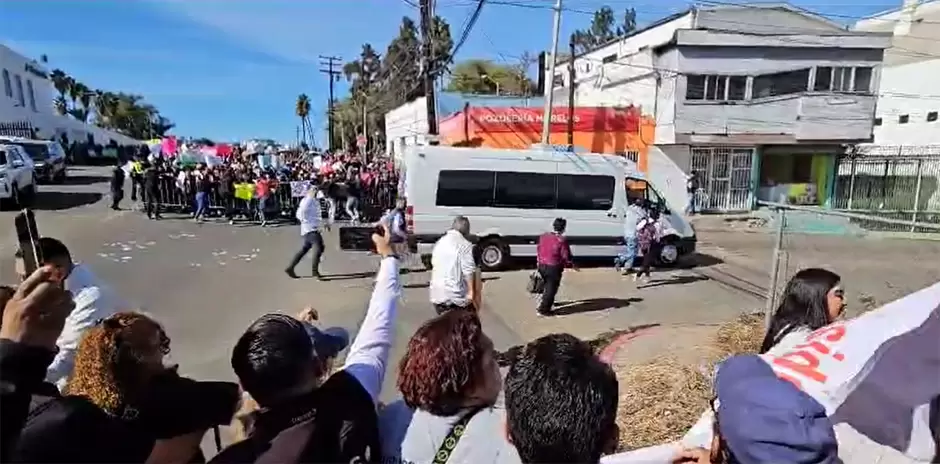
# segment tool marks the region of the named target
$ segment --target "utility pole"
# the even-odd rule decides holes
[[[550,134],[551,112],[553,104],[554,82],[554,74],[557,60],[558,44],[562,7],[562,0],[556,0],[554,7],[554,19],[552,45],[551,51],[549,58],[548,72],[546,78],[546,85],[549,90],[545,99],[545,104],[543,116],[542,138],[541,139],[542,144],[549,144],[550,140]],[[569,59],[574,60],[574,55]]]
[[[572,35],[569,44],[570,59],[568,65],[569,76],[568,97],[567,141],[570,151],[574,153],[574,124],[575,102],[575,82],[576,74],[574,62],[575,48],[574,35]]]
[[[331,151],[333,150],[334,128],[334,83],[340,74],[338,67],[341,62],[340,58],[332,56],[327,56],[319,55],[321,66],[326,67],[319,69],[321,73],[327,74],[329,82],[328,122],[328,146]]]
[[[436,71],[433,67],[432,58],[432,38],[430,33],[430,29],[432,20],[431,5],[431,0],[420,0],[420,28],[422,36],[422,72],[425,91],[428,133],[432,140],[428,143],[432,145],[437,145],[438,125],[436,110],[435,83],[435,77]]]

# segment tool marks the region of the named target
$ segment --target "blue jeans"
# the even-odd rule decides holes
[[[625,245],[625,250],[615,258],[615,267],[628,269],[632,267],[637,255],[638,242],[636,236],[624,237]]]
[[[194,217],[199,218],[203,217],[205,215],[207,208],[207,192],[197,192],[195,196],[196,209]]]
[[[266,220],[266,214],[265,214],[268,204],[269,197],[265,196],[266,197],[258,197],[258,203],[257,208],[260,220],[264,223]]]

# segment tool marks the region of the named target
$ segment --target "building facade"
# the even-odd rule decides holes
[[[54,107],[56,92],[49,78],[49,71],[44,63],[26,57],[5,46],[0,43],[0,132],[7,132],[13,135],[30,136],[29,132],[38,137],[49,139],[65,135],[72,141],[91,139],[97,144],[106,145],[112,140],[121,145],[137,144],[138,142],[121,134],[79,121],[71,117],[57,114]]]
[[[832,201],[836,159],[849,146],[871,140],[884,49],[890,44],[890,33],[851,31],[826,19],[790,6],[764,4],[757,6],[725,6],[692,9],[663,19],[644,29],[574,59],[576,106],[637,106],[655,127],[649,158],[649,176],[675,206],[688,203],[685,178],[692,174],[700,187],[699,205],[709,211],[735,211],[753,209],[757,200],[826,205]],[[554,98],[564,101],[568,90],[566,63],[554,75]]]
[[[398,159],[407,146],[427,145],[429,139],[428,132],[426,99],[421,97],[391,110],[385,116],[386,155]],[[448,92],[438,92],[436,110],[438,117],[438,121],[442,121],[451,115],[464,110],[466,105],[497,107],[542,107],[543,101],[541,96],[525,98],[514,96],[495,97],[491,96],[466,95]]]

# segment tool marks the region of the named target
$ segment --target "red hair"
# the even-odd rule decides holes
[[[449,311],[424,323],[409,341],[407,350],[399,366],[398,388],[409,407],[423,410],[439,416],[448,416],[457,413],[462,406],[467,394],[484,379],[485,369],[483,362],[485,351],[481,322],[475,312],[457,309]]]

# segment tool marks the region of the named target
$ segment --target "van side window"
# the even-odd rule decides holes
[[[525,209],[555,209],[555,174],[512,172],[496,172],[496,193],[494,206]]]
[[[5,151],[0,150],[0,165],[6,165],[7,163],[7,156]]]
[[[463,207],[485,207],[492,206],[493,202],[495,185],[495,173],[491,171],[453,170],[441,170],[439,176],[436,198],[436,206]]]
[[[613,205],[615,186],[615,178],[610,176],[588,175],[557,175],[557,208],[567,210],[609,210]]]

